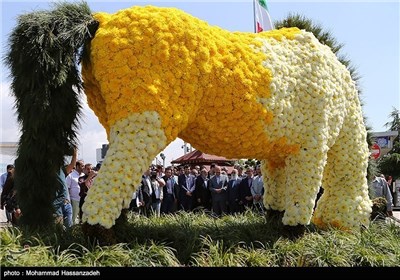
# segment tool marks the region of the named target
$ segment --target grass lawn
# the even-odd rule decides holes
[[[382,222],[372,222],[368,228],[362,229],[358,232],[345,232],[334,229],[323,231],[317,229],[312,225],[302,228],[285,227],[281,223],[279,215],[262,215],[248,211],[240,215],[215,218],[203,213],[179,213],[158,217],[143,217],[131,212],[125,212],[114,227],[118,243],[111,246],[101,246],[84,235],[80,225],[76,225],[66,231],[30,233],[14,227],[4,228],[0,231],[0,249],[1,266],[6,267],[42,266],[47,267],[400,267],[400,227],[393,224]]]

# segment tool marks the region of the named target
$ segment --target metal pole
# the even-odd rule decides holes
[[[186,155],[187,151],[187,142],[184,142],[183,148],[184,150],[184,155]]]
[[[255,7],[255,1],[256,1],[258,0],[253,0],[253,14],[254,28],[254,32],[257,33],[257,29],[255,15],[256,14]]]

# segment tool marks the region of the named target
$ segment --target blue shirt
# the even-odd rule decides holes
[[[387,203],[387,211],[392,211],[392,204],[393,200],[388,184],[385,179],[384,179],[380,177],[375,177],[375,178],[372,183],[373,197],[374,198],[378,197],[382,197],[386,199]]]
[[[57,190],[55,198],[53,202],[53,207],[54,205],[56,215],[59,216],[63,216],[62,207],[65,201],[66,200],[70,200],[69,194],[66,183],[65,174],[62,169],[61,167],[59,171],[57,174]]]

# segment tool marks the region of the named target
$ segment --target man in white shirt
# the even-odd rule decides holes
[[[79,178],[84,175],[83,171],[84,167],[84,163],[83,160],[78,160],[76,163],[75,169],[66,177],[66,183],[68,188],[71,201],[72,209],[72,223],[74,224],[78,224],[77,219],[79,212],[80,193]]]

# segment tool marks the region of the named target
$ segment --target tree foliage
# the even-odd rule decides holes
[[[381,173],[392,176],[394,180],[400,177],[400,142],[399,138],[400,130],[400,114],[399,110],[394,107],[392,111],[388,116],[391,120],[384,125],[389,128],[389,131],[396,131],[399,133],[394,140],[393,144],[393,148],[389,151],[387,155],[383,156],[378,162],[378,167]]]
[[[21,131],[15,164],[15,183],[19,204],[22,211],[21,221],[22,225],[34,228],[46,227],[53,224],[53,215],[54,211],[53,202],[58,187],[56,175],[64,163],[64,156],[72,153],[72,147],[77,145],[77,133],[81,108],[79,97],[83,85],[80,75],[79,65],[85,41],[91,37],[97,27],[88,5],[84,2],[77,4],[70,4],[66,2],[54,3],[54,9],[49,11],[36,11],[20,15],[16,25],[9,38],[9,49],[4,59],[10,70],[12,80],[11,87]]]

